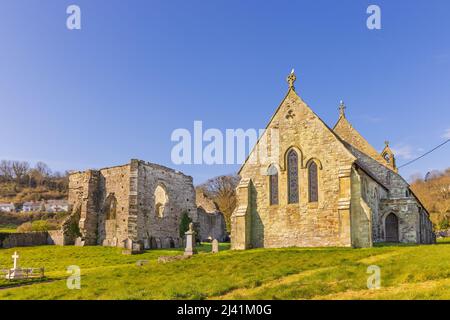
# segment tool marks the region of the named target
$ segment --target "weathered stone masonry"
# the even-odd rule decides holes
[[[192,178],[172,169],[138,160],[131,160],[130,164],[97,170],[91,170],[73,173],[69,176],[69,203],[73,209],[73,216],[79,215],[78,225],[80,236],[77,240],[68,241],[64,244],[76,243],[83,245],[100,245],[133,248],[137,246],[141,248],[162,248],[177,247],[181,245],[182,241],[179,234],[179,226],[182,214],[186,212],[193,221],[197,221],[197,211],[195,201],[195,192],[192,182]]]
[[[291,246],[310,247],[326,246],[369,247],[375,242],[394,241],[409,243],[434,243],[432,225],[428,213],[411,191],[408,184],[397,172],[394,156],[387,141],[383,151],[379,153],[352,127],[345,117],[345,106],[341,102],[339,119],[333,130],[327,126],[297,94],[294,87],[295,73],[288,76],[289,91],[269,122],[265,131],[248,159],[254,159],[260,147],[268,146],[269,152],[277,155],[278,159],[268,158],[270,162],[247,160],[240,170],[241,181],[237,189],[237,206],[232,216],[231,237],[232,249],[246,249],[258,247],[287,247]],[[317,169],[316,187],[318,197],[311,198],[309,168],[312,162]],[[297,156],[293,163],[295,176],[290,175],[288,156],[293,150]],[[279,142],[273,145],[269,137],[274,131],[278,132]],[[299,194],[297,198],[290,199],[290,188]],[[274,178],[276,182],[276,189],[271,187]],[[295,181],[297,185],[291,186],[291,181]]]

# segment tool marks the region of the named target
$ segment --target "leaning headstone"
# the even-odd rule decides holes
[[[116,237],[112,237],[114,238],[112,239],[110,245],[113,247],[117,247],[118,243],[118,239]]]
[[[123,247],[126,249],[132,249],[133,241],[131,239],[127,238],[128,239],[123,240]]]
[[[184,255],[189,256],[191,256],[197,253],[196,249],[195,248],[195,232],[193,229],[193,223],[190,223],[189,225],[189,229],[186,233],[185,231],[186,239],[186,245]]]
[[[75,240],[75,246],[84,246],[85,244],[85,242],[81,237],[77,237]]]
[[[147,260],[138,260],[136,263],[137,266],[143,266],[148,264],[150,262]]]
[[[213,239],[215,240],[212,240],[212,253],[218,253],[219,251],[219,243],[217,239]]]
[[[122,254],[128,255],[135,254],[139,254],[143,252],[143,246],[141,243],[135,242],[134,243],[131,239],[127,239],[123,241],[123,247]]]

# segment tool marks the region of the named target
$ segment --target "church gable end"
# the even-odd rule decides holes
[[[395,171],[394,155],[386,146],[384,159],[351,125],[346,119],[342,103],[340,119],[332,131],[297,94],[294,87],[296,77],[293,72],[288,76],[289,90],[269,122],[262,136],[239,171],[242,180],[238,190],[238,204],[232,216],[232,249],[246,249],[258,247],[314,247],[333,246],[364,247],[393,238],[386,234],[386,217],[392,214],[397,218],[398,238],[400,242],[433,243],[431,224],[427,212],[407,190],[409,186]],[[391,215],[387,222],[391,231],[394,220]]]
[[[292,79],[296,75],[292,73],[288,78],[289,91],[270,121],[264,133],[239,173],[242,179],[250,179],[254,185],[251,194],[251,203],[245,207],[251,207],[249,218],[251,224],[250,247],[308,246],[350,246],[350,199],[351,195],[350,170],[355,159],[330,128],[325,124],[295,92]],[[271,159],[257,159],[262,161],[254,161],[261,147],[267,145]],[[278,135],[278,141],[274,143],[272,137]]]

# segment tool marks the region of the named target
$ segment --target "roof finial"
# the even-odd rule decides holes
[[[289,89],[295,90],[295,88],[294,84],[297,78],[296,77],[295,72],[294,74],[294,69],[292,69],[291,73],[288,75],[287,80],[287,81],[289,85]]]
[[[339,110],[340,116],[344,117],[345,119],[345,111],[346,107],[342,99],[340,102]]]
[[[385,142],[386,147],[389,147],[390,142],[387,140]]]

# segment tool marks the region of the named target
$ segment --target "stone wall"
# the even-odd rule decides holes
[[[198,221],[195,200],[195,192],[192,182],[192,178],[170,168],[137,160],[132,160],[129,164],[97,170],[72,173],[69,178],[69,202],[72,208],[80,208],[79,228],[81,235],[79,243],[86,245],[94,245],[117,246],[129,248],[166,248],[178,246],[182,243],[179,232],[179,226],[183,212],[187,212],[190,217],[194,222]]]
[[[204,194],[204,192],[200,189],[196,189],[196,201],[198,217],[199,227],[199,236],[202,241],[206,241],[216,239],[221,242],[228,241],[228,235],[226,231],[226,224],[224,216],[219,210],[218,205]]]
[[[179,227],[183,213],[186,212],[194,222],[198,222],[197,210],[195,199],[195,192],[192,177],[184,175],[180,172],[158,165],[140,161],[135,163],[137,171],[136,191],[137,189],[136,221],[130,221],[129,225],[132,230],[136,229],[136,233],[130,234],[131,239],[142,242],[145,248],[150,248],[154,247],[161,248],[177,247],[182,245],[183,240],[180,236]],[[158,187],[163,190],[166,196],[166,201],[156,201],[155,192]]]
[[[47,232],[30,232],[28,233],[0,233],[0,248],[24,247],[27,246],[35,246],[51,244],[51,241]]]
[[[207,212],[201,208],[198,208],[198,213],[199,235],[201,241],[205,241],[209,240],[216,239],[220,242],[225,242],[228,238],[226,231],[226,225],[224,217],[222,213],[217,211],[215,212]]]

